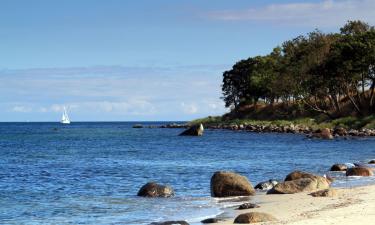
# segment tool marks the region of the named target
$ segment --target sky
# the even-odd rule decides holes
[[[189,120],[210,115],[220,115],[228,111],[221,100],[221,84],[223,71],[230,69],[235,62],[251,56],[267,54],[276,46],[287,40],[316,29],[326,32],[337,32],[346,21],[361,19],[375,26],[375,0],[287,0],[283,1],[271,0],[191,0],[187,1],[165,0],[63,0],[0,0],[0,121],[59,121],[64,105],[73,121],[164,121]]]

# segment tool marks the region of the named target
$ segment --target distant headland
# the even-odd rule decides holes
[[[375,119],[375,28],[362,21],[349,21],[341,28],[339,33],[326,33],[316,30],[309,33],[284,42],[281,46],[275,47],[269,55],[251,57],[235,63],[231,69],[224,72],[222,86],[223,99],[226,107],[230,108],[230,112],[222,116],[199,119],[191,122],[192,124],[201,123],[205,125],[216,127],[227,125],[267,125],[303,126],[313,130],[325,128],[336,129],[345,129],[347,133],[351,130],[364,133],[374,133]]]

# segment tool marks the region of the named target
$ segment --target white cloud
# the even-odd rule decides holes
[[[16,112],[23,112],[21,113],[31,112],[32,110],[32,108],[27,106],[14,106],[11,110],[11,111]]]
[[[193,103],[187,104],[183,102],[182,101],[181,105],[183,112],[187,114],[196,114],[198,111],[198,107]]]
[[[342,26],[347,20],[363,20],[370,23],[375,23],[375,0],[322,0],[318,2],[285,3],[271,4],[261,7],[236,10],[214,11],[207,14],[209,18],[218,20],[235,21],[244,21],[261,22],[285,25],[297,25],[319,27],[333,27]]]

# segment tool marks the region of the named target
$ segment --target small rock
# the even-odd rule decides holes
[[[188,225],[190,224],[185,221],[166,221],[164,222],[154,222],[149,225]]]
[[[136,124],[131,127],[135,128],[143,128],[143,125],[139,124]]]
[[[279,182],[275,180],[273,180],[271,178],[271,180],[258,183],[255,187],[255,189],[257,189],[266,191],[271,189]]]
[[[333,197],[337,196],[337,190],[333,189],[324,189],[326,190],[322,190],[315,192],[311,193],[310,195],[314,197]]]
[[[207,219],[203,220],[200,222],[206,224],[211,223],[217,223],[220,221],[216,218],[209,218]]]
[[[248,179],[244,176],[231,172],[221,171],[217,171],[219,172],[215,172],[211,179],[211,184],[210,182],[211,190],[211,195],[214,197],[222,197],[241,196],[245,196],[254,195],[255,191],[252,185]]]
[[[162,185],[160,185],[154,182],[150,182],[142,186],[137,195],[143,197],[170,197],[174,196],[174,192],[172,188],[168,186]]]
[[[348,169],[347,165],[343,164],[334,164],[330,169],[330,171],[346,171]]]
[[[256,212],[250,212],[248,213],[242,214],[236,217],[234,221],[235,224],[244,224],[255,223],[273,221],[277,221],[277,219],[271,215],[266,213]]]
[[[260,206],[256,204],[252,203],[245,203],[241,205],[240,205],[238,209],[241,210],[246,209],[259,208]]]
[[[348,170],[346,172],[346,176],[373,176],[374,174],[371,168],[361,167],[354,167],[352,168],[348,168]]]

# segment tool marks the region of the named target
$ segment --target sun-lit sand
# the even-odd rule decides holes
[[[295,225],[299,224],[308,225],[327,225],[331,224],[350,225],[365,224],[363,225],[375,224],[375,185],[369,186],[344,189],[338,189],[338,195],[335,197],[313,197],[305,193],[281,195],[266,195],[262,193],[255,197],[261,208],[242,210],[235,210],[236,215],[253,211],[269,213],[279,220],[276,222],[272,222],[256,223],[259,224],[291,224]],[[217,223],[222,225],[233,224],[234,218],[233,218]]]

